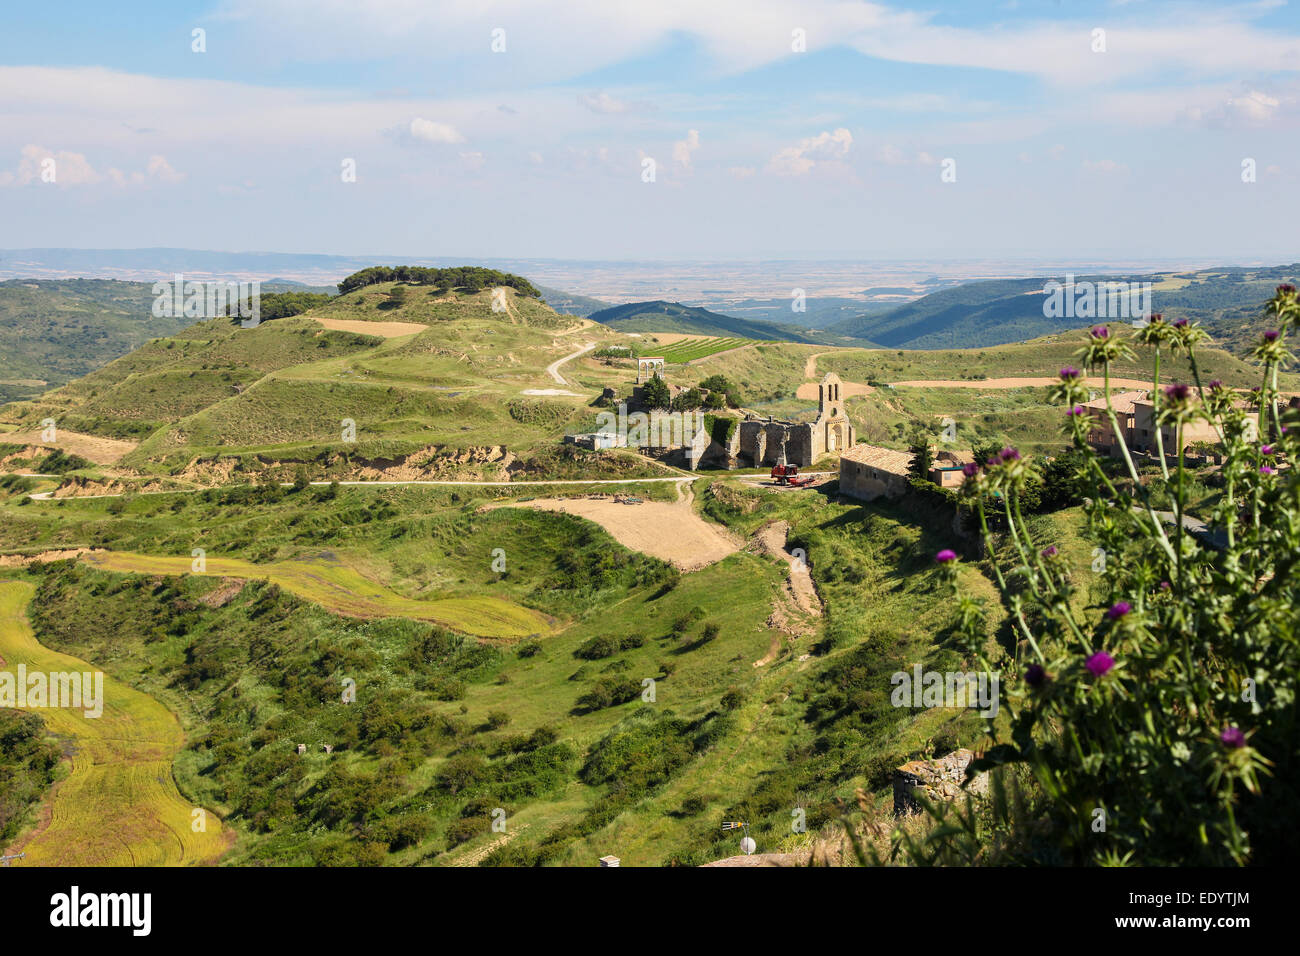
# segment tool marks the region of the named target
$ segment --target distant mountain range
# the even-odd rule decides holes
[[[882,313],[862,314],[829,327],[828,331],[850,337],[868,339],[887,348],[921,349],[982,347],[1028,340],[1084,324],[1087,317],[1074,314],[1051,316],[1045,306],[1045,290],[1049,281],[1063,282],[1064,275],[1024,279],[981,281],[938,291]],[[1073,277],[1076,284],[1108,282],[1151,283],[1151,311],[1201,322],[1222,346],[1243,355],[1263,328],[1262,306],[1280,282],[1294,282],[1300,273],[1300,263],[1266,268],[1213,268],[1193,272]]]
[[[746,338],[760,340],[808,343],[819,341],[789,327],[738,318],[704,309],[661,300],[615,306],[592,313],[586,317],[622,332],[676,332],[703,335]]]

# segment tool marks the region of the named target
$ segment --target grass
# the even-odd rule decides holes
[[[39,711],[50,732],[66,740],[71,752],[71,772],[55,789],[49,822],[24,845],[25,865],[103,866],[200,864],[213,862],[228,848],[230,836],[213,813],[206,814],[205,829],[197,833],[192,826],[194,805],[182,798],[172,779],[171,765],[185,738],[175,716],[154,699],[106,675],[103,688],[104,708],[100,718],[87,718],[81,709],[43,708]],[[37,642],[23,610],[34,593],[30,583],[0,580],[0,655],[9,670],[25,664],[29,672],[84,672],[98,669],[84,661],[49,649]]]
[[[134,498],[115,516],[103,500],[19,507],[9,500],[0,540],[4,548],[112,544],[132,565],[126,574],[110,563],[63,562],[32,573],[41,585],[33,619],[43,641],[98,664],[173,709],[192,732],[174,767],[183,792],[219,813],[240,838],[228,862],[450,864],[537,860],[584,865],[611,851],[630,864],[697,863],[736,852],[716,828],[720,818],[748,819],[763,850],[789,840],[792,803],[803,792],[813,830],[830,823],[835,798],[850,800],[860,785],[887,802],[891,767],[972,732],[961,713],[879,710],[891,670],[942,660],[951,606],[935,585],[930,554],[947,540],[894,509],[837,501],[823,493],[778,494],[722,478],[696,491],[705,512],[745,536],[773,518],[791,522],[793,541],[804,547],[828,614],[800,638],[774,632],[769,624],[785,565],[743,551],[699,572],[679,575],[623,549],[591,523],[528,509],[477,510],[482,502],[536,493],[536,489],[344,488],[327,501],[321,489],[291,492],[251,489]],[[437,596],[489,593],[557,619],[551,635],[510,645],[460,639],[425,657],[430,625],[412,618]],[[603,746],[625,755],[618,779],[634,782],[663,747],[639,742],[663,726],[682,747],[661,781],[627,788],[583,777],[583,765]],[[356,573],[340,583],[355,593],[363,580],[401,599],[376,604],[406,617],[344,617],[330,612],[341,568]],[[657,698],[583,711],[577,701],[601,682],[655,680]],[[643,638],[606,659],[582,660],[573,653],[594,637]],[[507,810],[509,844],[497,849],[489,813],[497,806]],[[208,549],[207,575],[186,574],[194,546]],[[337,703],[344,676],[358,682],[356,709]],[[518,750],[519,740],[554,732],[555,743]],[[227,577],[257,577],[222,601]],[[365,804],[360,816],[335,816],[344,799]],[[453,791],[447,777],[467,767],[474,780]],[[505,550],[508,572],[491,571],[493,548]],[[776,635],[780,652],[772,663],[756,669]],[[421,835],[408,846],[394,832],[408,827]],[[336,567],[318,558],[324,545],[337,557]],[[981,569],[964,568],[978,591]]]
[[[260,565],[234,558],[206,557],[206,574],[247,579],[266,579],[307,600],[345,616],[368,618],[395,616],[433,623],[480,637],[508,639],[545,635],[552,630],[552,623],[546,616],[503,599],[487,595],[421,600],[405,598],[331,555],[311,557]],[[98,567],[119,572],[172,575],[190,573],[193,562],[188,558],[99,551],[86,559]]]

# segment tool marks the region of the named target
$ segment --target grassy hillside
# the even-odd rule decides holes
[[[1071,317],[1050,318],[1044,315],[1044,284],[1051,279],[1062,282],[1063,276],[977,282],[935,292],[883,313],[861,315],[833,325],[830,331],[866,339],[885,347],[913,349],[980,348],[1026,340],[1083,324],[1082,319]],[[1078,275],[1075,282],[1152,282],[1152,311],[1165,313],[1167,317],[1197,319],[1227,348],[1242,356],[1252,347],[1263,327],[1262,306],[1280,282],[1294,282],[1300,271],[1300,264],[1264,268],[1216,268],[1194,272],[1096,276]]]
[[[699,307],[693,307],[661,300],[615,306],[589,314],[592,320],[623,332],[673,332],[725,337],[729,336],[770,341],[810,342],[814,340],[794,329],[769,323],[736,318]]]
[[[611,307],[609,302],[587,296],[567,292],[544,286],[538,286],[544,302],[559,313],[584,317],[590,317],[593,313]]]
[[[885,812],[892,765],[973,739],[968,713],[896,710],[888,704],[888,673],[917,660],[944,667],[954,653],[943,645],[952,612],[930,557],[947,537],[890,508],[760,490],[727,479],[702,492],[701,507],[742,536],[777,518],[791,522],[793,542],[805,547],[827,615],[785,631],[772,623],[785,565],[744,551],[690,575],[624,549],[588,521],[524,509],[480,510],[484,493],[471,489],[255,489],[135,497],[121,510],[105,499],[22,505],[13,494],[1,501],[0,549],[111,546],[119,563],[55,562],[24,574],[37,590],[27,612],[43,645],[96,663],[176,712],[187,735],[174,772],[184,798],[213,810],[238,838],[225,862],[352,864],[589,863],[610,851],[632,864],[697,863],[735,852],[718,819],[745,818],[763,849],[801,847],[835,818],[834,802],[864,786]],[[556,630],[529,641],[501,644],[404,617],[335,615],[328,599],[233,562],[312,571],[323,550],[408,600],[467,593],[507,601],[555,618]],[[1043,541],[1073,542],[1069,516],[1042,522]],[[195,545],[208,551],[207,573],[179,575]],[[791,831],[791,810],[806,807],[810,834]],[[991,587],[974,566],[963,572],[977,592]],[[505,548],[507,573],[492,570],[492,550]],[[341,702],[345,678],[356,682],[356,704]],[[505,810],[506,833],[492,831],[494,809]],[[645,679],[654,680],[654,701],[642,700]]]
[[[50,386],[57,386],[77,378],[141,346],[150,339],[178,332],[193,320],[154,317],[151,313],[153,298],[150,284],[104,280],[14,280],[0,282],[0,403],[37,395]]]
[[[352,458],[392,464],[398,456],[483,449],[498,477],[510,463],[524,469],[557,454],[558,438],[595,417],[587,405],[606,383],[626,389],[635,373],[626,366],[583,361],[570,365],[571,387],[561,389],[545,367],[588,344],[635,341],[594,324],[559,315],[534,298],[507,291],[504,311],[494,312],[492,290],[469,294],[383,282],[338,297],[298,317],[269,321],[249,330],[225,319],[200,322],[176,336],[159,339],[77,381],[34,400],[6,406],[0,417],[12,427],[30,429],[49,416],[69,430],[142,442],[122,464],[151,473],[175,473],[200,456],[260,456],[264,461],[316,462],[317,476],[329,476],[328,462]],[[345,420],[355,424],[355,441],[344,441]]]

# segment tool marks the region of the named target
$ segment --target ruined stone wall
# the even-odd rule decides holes
[[[816,448],[816,435],[817,431],[812,424],[800,424],[792,426],[787,426],[787,459],[789,463],[805,467],[810,466],[818,456]]]
[[[893,778],[894,796],[894,813],[899,816],[919,812],[923,809],[915,797],[918,792],[931,802],[951,800],[961,797],[964,792],[983,796],[988,790],[988,774],[982,774],[965,786],[967,768],[976,756],[969,749],[959,749],[942,758],[931,760],[914,760],[895,769]]]

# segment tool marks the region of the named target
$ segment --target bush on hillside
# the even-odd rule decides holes
[[[541,299],[541,292],[526,279],[517,275],[480,267],[431,268],[411,266],[399,266],[393,267],[377,266],[364,269],[345,278],[338,285],[340,294],[345,294],[367,286],[388,282],[401,282],[419,285],[431,285],[447,291],[456,290],[472,293],[495,287],[508,287],[525,296]]]

